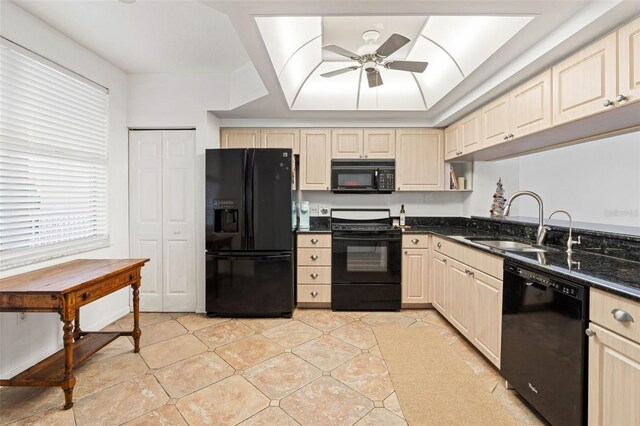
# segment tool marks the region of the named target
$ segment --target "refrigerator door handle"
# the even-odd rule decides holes
[[[254,187],[254,182],[255,150],[248,150],[248,160],[246,168],[245,187],[246,210],[247,224],[247,249],[255,249],[254,232],[254,193],[253,195]]]

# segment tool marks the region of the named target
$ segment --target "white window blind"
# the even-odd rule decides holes
[[[4,269],[89,250],[108,245],[107,186],[107,158],[108,94],[107,90],[3,38],[0,47],[0,268]]]

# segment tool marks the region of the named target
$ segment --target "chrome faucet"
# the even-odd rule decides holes
[[[520,196],[525,195],[531,196],[533,198],[537,201],[539,209],[539,223],[537,231],[536,241],[537,245],[543,245],[546,237],[547,233],[551,228],[547,226],[544,226],[544,212],[543,201],[539,195],[531,191],[518,191],[511,196],[508,200],[505,207],[503,215],[508,216],[510,211],[511,205],[514,199]]]
[[[570,214],[566,211],[564,210],[556,210],[550,214],[549,218],[550,220],[552,216],[557,213],[562,213],[566,215],[569,219],[569,235],[567,241],[567,248],[566,252],[570,255],[573,251],[572,248],[574,244],[581,244],[581,238],[579,235],[577,240],[573,240],[572,235],[572,218]]]

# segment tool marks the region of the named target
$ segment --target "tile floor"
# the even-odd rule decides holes
[[[520,424],[542,424],[513,391],[506,390],[497,371],[434,310],[411,310],[398,313],[335,313],[328,310],[296,310],[292,319],[223,319],[194,314],[141,313],[142,338],[140,354],[133,354],[130,338],[120,337],[76,370],[75,406],[70,410],[61,410],[62,392],[57,388],[0,388],[0,424],[45,425],[248,425],[406,425],[402,411],[371,328],[376,326],[429,327],[436,328],[486,385],[485,389],[500,401]],[[132,329],[132,319],[130,315],[110,325],[106,329]]]

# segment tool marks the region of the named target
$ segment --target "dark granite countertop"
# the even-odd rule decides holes
[[[301,233],[330,233],[332,232],[330,228],[331,227],[323,226],[313,226],[313,225],[309,227],[311,228],[305,229],[297,229],[296,232],[300,234]]]

